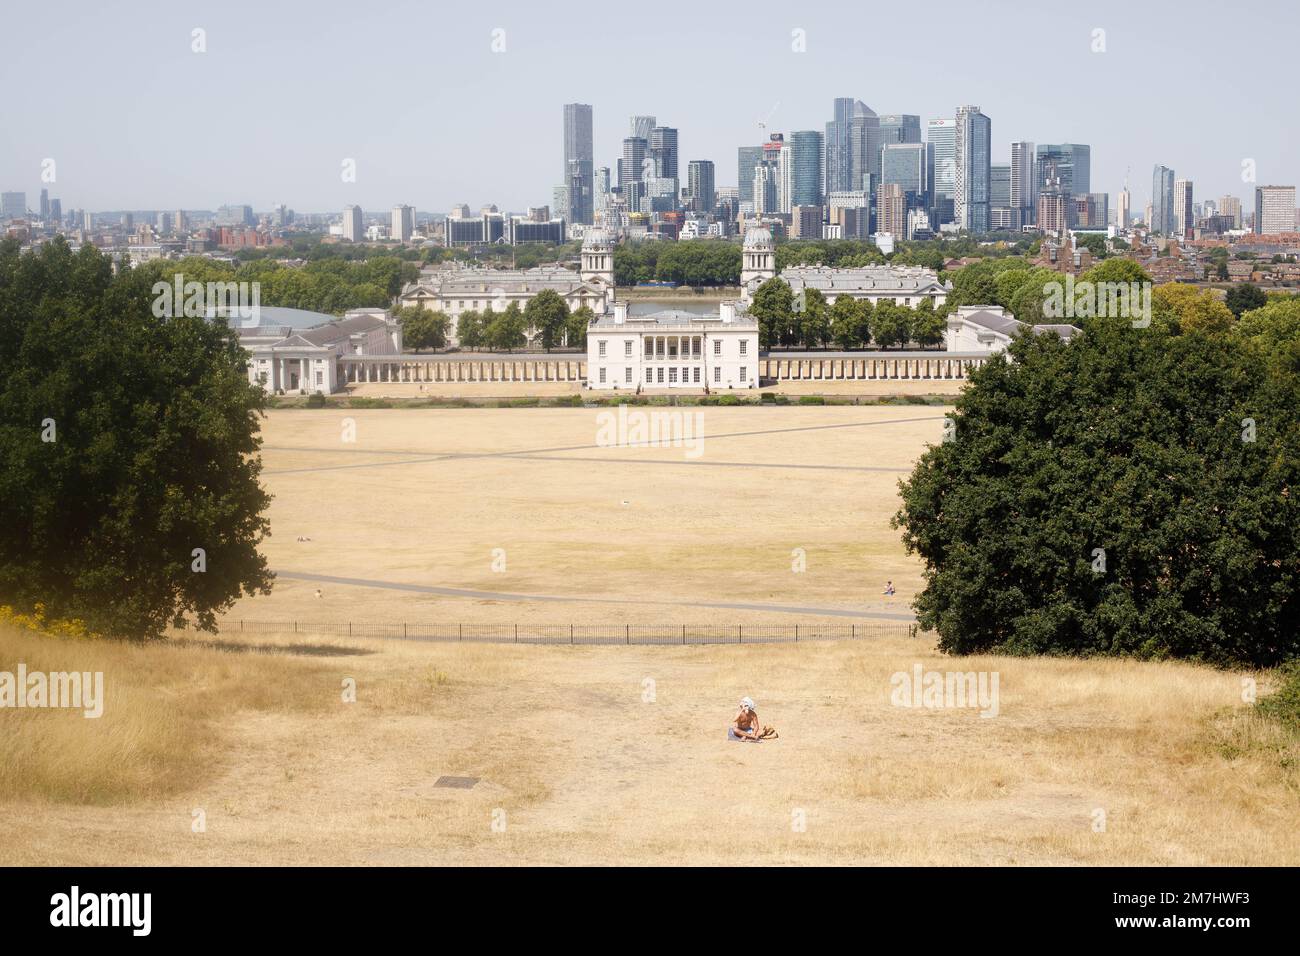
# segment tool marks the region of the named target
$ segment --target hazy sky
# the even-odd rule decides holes
[[[1051,3],[1004,0],[930,0],[926,3],[768,2],[553,3],[227,0],[222,3],[157,0],[123,3],[16,0],[6,6],[0,146],[0,190],[26,190],[30,207],[38,204],[43,159],[55,159],[56,182],[45,184],[66,210],[205,208],[244,202],[261,211],[281,202],[300,212],[337,210],[349,202],[380,211],[402,201],[426,212],[493,202],[510,211],[548,203],[562,170],[562,105],[581,101],[594,106],[596,166],[614,166],[631,114],[650,114],[679,130],[681,177],[690,159],[713,159],[719,187],[736,183],[736,148],[777,131],[824,128],[835,96],[854,96],[877,111],[951,117],[958,104],[977,104],[992,119],[993,162],[1007,161],[1013,139],[1092,145],[1092,189],[1116,194],[1129,167],[1134,211],[1140,214],[1149,196],[1153,163],[1164,163],[1195,182],[1196,200],[1229,192],[1253,203],[1253,185],[1242,180],[1242,159],[1254,159],[1258,184],[1300,181],[1295,65],[1300,8],[1278,0],[1233,5],[1203,0]],[[343,159],[356,159],[356,182],[341,181]],[[192,53],[194,28],[206,30],[206,53]],[[792,50],[794,30],[804,30],[806,53]],[[1095,29],[1104,30],[1105,52],[1092,52]],[[504,30],[504,52],[493,52],[494,30]]]

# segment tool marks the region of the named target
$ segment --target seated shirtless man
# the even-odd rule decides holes
[[[744,696],[740,701],[738,714],[729,728],[728,735],[730,739],[759,741],[762,728],[758,721],[753,699]]]

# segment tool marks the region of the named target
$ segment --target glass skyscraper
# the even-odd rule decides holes
[[[791,206],[810,206],[821,205],[824,193],[822,177],[822,160],[824,145],[823,133],[815,131],[795,131],[790,136],[791,158]]]
[[[1050,176],[1049,166],[1054,166],[1063,192],[1067,195],[1087,194],[1090,190],[1090,146],[1080,144],[1039,144],[1037,148],[1037,183],[1039,188],[1046,184]]]
[[[1150,231],[1172,237],[1175,231],[1174,193],[1175,171],[1162,165],[1155,165],[1153,172],[1152,197],[1152,221],[1149,225]]]
[[[955,122],[954,151],[955,166],[954,189],[954,217],[959,226],[972,234],[988,232],[990,225],[990,192],[991,120],[976,106],[958,107]]]
[[[564,163],[562,183],[567,187],[567,209],[559,213],[567,216],[571,222],[586,224],[592,223],[594,205],[592,107],[587,104],[574,103],[564,105]]]

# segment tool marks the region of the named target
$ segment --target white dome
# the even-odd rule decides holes
[[[609,240],[605,231],[599,228],[595,228],[586,232],[583,243],[583,248],[586,249],[605,247],[609,247]]]
[[[748,228],[744,239],[743,248],[747,250],[764,250],[771,249],[773,245],[772,235],[766,226],[754,225]]]

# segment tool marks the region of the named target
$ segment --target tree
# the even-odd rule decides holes
[[[905,307],[884,299],[875,305],[872,321],[873,336],[882,349],[886,349],[893,345],[903,346],[911,341],[913,312]]]
[[[445,313],[428,310],[421,306],[411,306],[398,309],[395,314],[402,327],[404,346],[418,352],[424,349],[437,349],[446,347],[449,321]]]
[[[584,305],[575,310],[567,316],[565,331],[565,343],[568,347],[586,349],[588,328],[595,316],[590,307]]]
[[[1184,332],[1198,330],[1209,333],[1223,333],[1233,325],[1234,317],[1226,305],[1209,290],[1178,283],[1170,283],[1156,287],[1152,297],[1152,318],[1169,326],[1173,332]]]
[[[60,237],[33,254],[19,256],[17,242],[0,242],[0,400],[0,602],[28,611],[43,603],[48,618],[82,620],[93,632],[122,637],[160,637],[166,627],[185,619],[211,631],[217,615],[242,594],[269,593],[272,576],[257,546],[269,530],[263,513],[270,500],[260,484],[258,418],[266,403],[263,389],[249,382],[246,353],[231,327],[173,309],[171,315],[155,316],[154,270],[139,268],[112,275],[110,261],[87,243],[75,256]]]
[[[517,302],[511,301],[505,310],[491,315],[485,331],[485,344],[494,349],[508,351],[524,347],[527,341],[524,315]]]
[[[458,316],[456,332],[457,344],[464,349],[472,349],[481,348],[487,345],[487,323],[482,313],[469,309]]]
[[[946,328],[946,316],[938,313],[934,307],[933,300],[926,298],[914,310],[912,337],[922,347],[935,347],[943,341]]]
[[[540,338],[542,347],[547,351],[563,343],[566,326],[570,311],[567,305],[557,292],[551,289],[544,289],[529,299],[524,311],[524,328],[536,331]]]
[[[835,301],[830,311],[831,333],[832,340],[839,349],[857,349],[865,347],[871,338],[871,321],[872,309],[869,300],[858,300],[847,294],[842,294]]]
[[[766,281],[755,290],[748,312],[758,320],[760,339],[760,348],[771,348],[778,345],[789,344],[789,333],[793,317],[793,296],[789,285],[778,277]]]
[[[1262,308],[1268,301],[1267,294],[1251,283],[1242,283],[1231,287],[1226,294],[1225,303],[1228,309],[1239,319],[1246,311]]]
[[[1295,410],[1300,399],[1299,379],[1259,361],[1255,346],[1234,337],[1101,323],[1067,343],[1052,335],[1020,336],[1009,348],[1010,361],[991,362],[976,370],[956,403],[951,439],[929,448],[901,489],[903,504],[894,519],[908,549],[923,559],[926,587],[915,603],[921,625],[939,631],[941,648],[950,652],[1107,654],[1266,666],[1300,654],[1300,495],[1300,429]]]
[[[803,296],[803,310],[795,314],[794,318],[797,325],[797,339],[805,348],[816,348],[824,346],[831,338],[828,307],[823,293],[817,289],[806,289]]]

